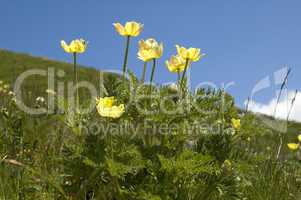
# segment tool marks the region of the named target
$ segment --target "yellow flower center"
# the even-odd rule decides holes
[[[103,103],[104,107],[109,107],[109,108],[113,107],[114,101],[114,99],[108,98],[106,99],[104,99]]]

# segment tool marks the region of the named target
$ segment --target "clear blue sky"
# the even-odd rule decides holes
[[[299,78],[301,74],[301,1],[295,0],[243,0],[188,0],[184,1],[168,0],[127,0],[25,0],[2,0],[1,4],[0,19],[1,29],[0,48],[29,53],[33,55],[44,56],[54,59],[69,61],[70,59],[60,48],[59,43],[61,39],[69,40],[82,37],[90,42],[88,51],[78,59],[80,64],[105,69],[121,69],[124,47],[124,39],[115,32],[112,23],[117,22],[123,23],[133,19],[146,25],[140,37],[134,39],[130,51],[129,67],[140,76],[143,63],[136,59],[137,45],[138,40],[153,37],[164,43],[164,54],[157,69],[156,82],[174,81],[175,76],[167,71],[164,62],[170,55],[176,52],[174,45],[178,44],[201,48],[207,55],[204,59],[192,66],[192,80],[193,84],[203,81],[211,81],[218,85],[232,81],[236,83],[229,92],[236,97],[239,105],[247,98],[257,81],[286,65],[293,67],[293,73],[290,82],[290,89],[301,89]],[[266,91],[258,98],[263,101],[272,98],[272,91]]]

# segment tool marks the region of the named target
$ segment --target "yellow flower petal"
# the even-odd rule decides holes
[[[123,26],[119,23],[114,23],[113,25],[118,33],[123,36],[129,36],[134,37],[138,36],[141,32],[143,28],[143,24],[138,23],[134,21],[129,21],[131,22],[126,22],[125,26]]]
[[[162,43],[158,44],[158,42],[154,39],[151,38],[144,41],[145,40],[140,40],[139,43],[139,50],[137,54],[139,59],[144,61],[145,62],[149,61],[153,59],[156,59],[161,57],[163,53],[163,45]]]
[[[125,109],[124,104],[117,105],[113,105],[116,103],[115,97],[103,97],[105,98],[100,98],[95,101],[97,101],[96,106],[98,112],[102,117],[117,118],[121,117],[121,116],[124,112]]]
[[[134,26],[135,26],[133,22],[126,22],[125,27],[125,31],[127,35],[129,35],[133,34],[134,30]]]
[[[115,23],[112,25],[116,28],[115,29],[120,35],[125,36],[125,31],[123,26],[119,23]]]
[[[301,142],[301,134],[299,135],[298,136],[298,141]]]
[[[65,52],[70,53],[71,53],[69,46],[68,46],[64,40],[61,41],[61,46],[64,50]]]
[[[238,129],[240,129],[241,125],[241,123],[240,119],[236,119],[232,118],[231,120],[233,128]]]
[[[297,150],[299,148],[299,144],[295,143],[288,143],[287,145],[290,150]]]
[[[201,50],[198,48],[191,48],[187,49],[184,47],[182,47],[178,45],[176,45],[176,47],[178,55],[179,55],[185,60],[189,59],[187,60],[194,62],[198,61],[204,54],[201,54]]]
[[[200,53],[200,49],[194,48],[189,48],[188,51],[188,55],[189,59],[195,62],[199,60],[201,56]]]
[[[127,22],[125,25],[125,28],[127,35],[134,37],[138,36],[142,30],[143,26],[142,24],[132,21],[131,22]]]
[[[178,46],[180,45],[176,45],[176,47],[178,55],[179,55],[184,59],[186,59],[187,58],[186,49],[183,47]]]
[[[85,40],[81,39],[77,39],[72,41],[71,42],[68,46],[65,41],[61,41],[61,44],[62,48],[66,51],[64,52],[71,53],[82,53],[86,51],[87,46],[87,42]]]
[[[181,72],[183,71],[185,67],[186,61],[181,58],[180,56],[176,56],[172,55],[169,61],[166,61],[165,63],[169,71],[175,73]]]

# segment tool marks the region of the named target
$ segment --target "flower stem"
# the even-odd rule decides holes
[[[177,84],[179,84],[181,76],[180,75],[180,71],[177,71]]]
[[[147,66],[147,62],[144,62],[143,73],[142,74],[141,83],[144,83],[145,79],[146,71]]]
[[[128,54],[129,50],[130,36],[127,36],[126,45],[125,53],[123,67],[123,77],[125,80],[126,69],[127,71],[127,66]]]
[[[177,81],[176,85],[177,87],[177,91],[181,97],[181,90],[180,81],[181,75],[179,69],[177,72]]]
[[[114,152],[113,141],[113,137],[111,132],[110,135],[110,143],[111,153],[110,151],[111,155],[111,159],[114,160]]]
[[[186,73],[188,67],[189,61],[189,59],[186,59],[185,68],[184,69],[180,83],[180,87],[183,88],[183,84]]]
[[[75,53],[73,53],[73,57],[74,71],[74,76],[73,81],[76,87],[76,109],[78,109],[79,103],[79,96],[78,89],[77,84],[78,86],[78,81],[77,66],[77,54]]]
[[[153,59],[153,64],[151,73],[150,84],[150,88],[151,88],[154,76],[154,74],[156,66],[156,59]]]

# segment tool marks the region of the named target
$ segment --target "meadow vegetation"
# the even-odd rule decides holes
[[[178,46],[177,51],[179,55],[172,57],[166,64],[171,73],[182,73],[175,85],[162,86],[144,83],[145,77],[139,78],[127,68],[126,57],[122,70],[124,76],[100,72],[98,70],[2,50],[0,54],[0,199],[58,199],[143,200],[297,200],[301,199],[301,167],[300,156],[301,150],[299,146],[294,150],[289,149],[286,144],[290,142],[299,143],[297,136],[301,133],[301,124],[294,122],[279,120],[245,111],[236,107],[234,98],[221,89],[199,88],[195,93],[187,89],[185,71],[203,56],[198,49],[191,50]],[[48,70],[49,67],[64,71],[65,75],[57,80],[64,83],[71,81],[90,81],[100,92],[100,96],[94,102],[94,110],[83,114],[79,110],[89,104],[92,97],[84,89],[79,90],[78,109],[69,106],[67,96],[60,97],[56,91],[49,92],[46,78],[42,76],[32,76],[26,80],[22,86],[22,97],[27,106],[34,108],[46,108],[49,94],[54,100],[54,110],[37,115],[31,115],[19,109],[17,96],[13,91],[13,83],[21,73],[32,68]],[[152,64],[152,76],[149,80],[154,81],[155,70],[161,68],[156,61],[162,56],[163,47],[154,40],[140,41],[139,57],[145,65]],[[139,27],[128,30],[121,25],[114,24],[118,33],[127,38],[126,50],[129,46],[130,38],[138,36]],[[278,124],[285,124],[288,128],[284,133],[266,124],[268,120]],[[76,50],[64,42],[63,49],[75,57]],[[278,156],[279,135],[283,136],[283,146]],[[79,79],[74,78],[75,70]],[[125,79],[126,71],[130,75]]]

